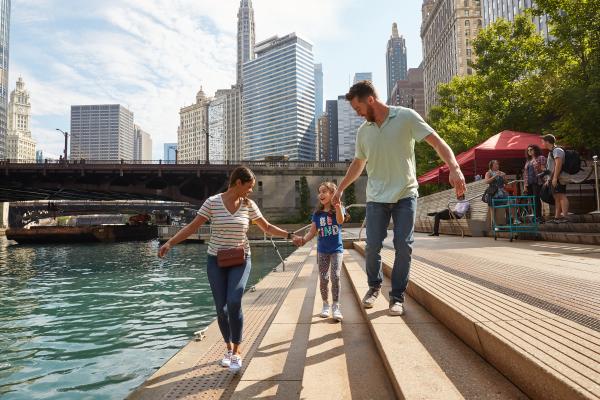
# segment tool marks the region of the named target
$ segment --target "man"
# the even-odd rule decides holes
[[[560,184],[560,177],[565,160],[565,151],[556,145],[556,140],[555,136],[551,134],[547,134],[542,137],[544,147],[549,151],[546,168],[549,173],[549,178],[550,182],[546,182],[546,184],[551,184],[553,197],[555,202],[555,219],[547,222],[552,223],[564,223],[569,222],[568,217],[569,201],[566,195],[566,184]]]
[[[366,265],[369,289],[362,302],[365,308],[371,308],[379,295],[383,278],[380,252],[387,233],[387,227],[391,217],[394,223],[394,237],[395,259],[392,274],[392,288],[390,292],[389,311],[391,315],[403,315],[404,294],[408,281],[411,258],[418,183],[417,184],[414,148],[415,141],[425,140],[435,149],[442,160],[448,164],[450,173],[449,180],[459,196],[465,192],[465,180],[451,149],[414,110],[401,107],[389,107],[380,101],[373,86],[370,81],[361,81],[351,87],[346,97],[357,114],[365,118],[366,122],[362,124],[357,133],[355,157],[332,199],[334,204],[339,202],[344,190],[359,177],[366,165],[368,175],[367,192],[367,228]]]
[[[428,236],[439,236],[439,230],[440,220],[461,219],[469,211],[470,205],[469,201],[466,201],[464,195],[462,195],[457,197],[458,202],[454,205],[454,210],[450,210],[449,208],[443,210],[443,211],[428,213],[428,216],[434,216],[434,223],[433,232]]]

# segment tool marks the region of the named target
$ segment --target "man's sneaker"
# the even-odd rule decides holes
[[[379,295],[380,291],[379,288],[370,288],[364,297],[363,296],[362,303],[365,309],[366,308],[372,308],[374,305],[374,303]]]
[[[231,362],[232,352],[230,349],[224,356],[220,363],[222,367],[229,367]]]
[[[400,316],[404,314],[404,310],[403,303],[398,301],[390,301],[389,314],[392,316]]]
[[[340,322],[343,320],[343,316],[341,312],[340,307],[338,303],[334,303],[332,307],[333,313],[333,319],[339,322]]]
[[[232,355],[231,357],[231,361],[229,366],[229,370],[232,372],[237,373],[242,367],[242,360],[240,356],[238,355]]]
[[[562,217],[564,218],[556,219],[555,222],[556,224],[569,223],[569,220],[570,219]]]
[[[322,310],[320,314],[320,317],[324,318],[328,318],[330,315],[330,307],[328,303],[324,301]]]

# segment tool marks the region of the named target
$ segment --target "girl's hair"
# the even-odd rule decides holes
[[[235,185],[238,179],[244,184],[249,182],[255,180],[256,178],[254,174],[248,167],[244,166],[239,166],[233,170],[230,176],[229,183],[229,188]]]
[[[320,190],[321,187],[325,186],[332,195],[337,189],[337,185],[334,183],[329,181],[325,181],[320,184],[318,188]],[[315,208],[315,213],[324,211],[324,207],[322,203],[317,199],[317,204]],[[344,218],[344,222],[345,222],[349,221],[349,214],[345,213]],[[334,214],[336,210],[332,207],[330,207],[329,214]]]
[[[532,158],[535,158],[539,157],[542,153],[541,149],[538,145],[534,144],[529,144],[526,150],[526,157],[528,160]],[[533,149],[533,156],[531,157],[529,154],[528,149],[531,148]]]
[[[491,160],[488,165],[489,166],[489,170],[492,170],[494,163],[499,163],[498,160]]]

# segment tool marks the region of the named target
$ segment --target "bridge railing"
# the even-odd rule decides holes
[[[78,159],[80,160],[46,159],[37,161],[29,159],[4,159],[0,161],[0,165],[23,164],[54,165],[79,165],[84,164],[99,165],[170,165],[182,165],[186,166],[195,165],[228,166],[246,165],[251,168],[256,167],[287,168],[285,169],[302,168],[345,168],[350,165],[350,161],[341,162],[329,161],[277,161],[255,160],[234,161],[230,160],[211,160],[207,162],[204,160],[128,160],[121,159],[111,160],[98,160]]]

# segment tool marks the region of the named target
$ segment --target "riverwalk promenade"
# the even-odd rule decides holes
[[[194,339],[130,395],[129,399],[377,399],[600,399],[600,246],[528,241],[514,241],[450,236],[432,237],[416,233],[405,316],[392,318],[387,314],[389,279],[393,258],[392,234],[390,231],[382,249],[385,277],[382,294],[372,309],[364,310],[359,303],[367,288],[364,266],[364,241],[347,242],[342,273],[341,303],[345,318],[342,324],[318,317],[321,304],[319,292],[315,242],[309,243],[288,257],[284,271],[280,265],[244,296],[245,317],[244,368],[236,375],[217,365],[224,348],[216,322],[208,327],[201,342]],[[349,229],[349,236],[357,237],[358,230]]]

